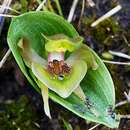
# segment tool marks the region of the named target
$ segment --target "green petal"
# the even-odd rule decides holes
[[[22,39],[19,40],[18,45],[18,46],[21,50],[20,51],[24,61],[25,61],[26,65],[31,68],[32,61],[33,62],[35,62],[39,64],[45,68],[47,66],[47,62],[44,58],[40,57],[33,49],[32,50],[28,42],[22,38]]]
[[[86,101],[86,97],[85,94],[80,86],[78,86],[74,91],[74,92],[81,100],[85,102]]]
[[[67,63],[73,62],[71,61],[74,60],[72,61],[80,59],[83,60],[87,63],[87,67],[89,68],[93,68],[91,69],[96,70],[98,68],[98,64],[97,64],[94,56],[90,50],[91,49],[87,49],[89,48],[84,44],[80,47],[82,48],[80,48],[70,55],[66,60]]]
[[[84,77],[87,71],[87,67],[85,62],[81,60],[79,61],[77,61],[73,64],[71,72],[68,76],[65,76],[64,80],[52,79],[50,74],[39,64],[35,63],[32,63],[32,71],[37,78],[50,89],[52,90],[62,97],[65,98],[67,97],[77,88]]]
[[[63,34],[57,34],[52,36],[48,36],[48,37],[42,34],[43,36],[46,40],[47,41],[45,45],[45,48],[47,52],[65,52],[67,51],[72,52],[80,47],[83,41],[83,38],[79,36],[73,37],[75,38],[70,38],[66,36]]]
[[[44,110],[46,115],[51,119],[50,109],[49,104],[49,92],[48,87],[46,87],[43,83],[38,80],[37,79],[33,73],[31,70],[30,73],[33,78],[37,84],[40,89],[39,93],[40,91],[43,99],[44,105]]]
[[[44,110],[46,115],[51,119],[50,111],[49,104],[49,100],[48,102],[49,97],[48,92],[48,88],[43,84],[41,82],[39,86],[41,87],[41,93],[43,98],[44,106]]]

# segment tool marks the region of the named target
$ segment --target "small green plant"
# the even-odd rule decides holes
[[[49,97],[53,100],[79,116],[90,121],[98,122],[112,128],[118,127],[119,122],[118,118],[113,111],[115,104],[115,92],[113,82],[109,73],[107,69],[103,63],[94,51],[87,46],[88,45],[83,44],[83,39],[77,32],[74,27],[61,17],[55,14],[45,11],[38,11],[36,12],[29,12],[13,18],[9,29],[7,38],[9,46],[20,68],[28,80],[37,91],[42,94],[43,99],[44,103],[44,109],[47,116],[51,118],[49,107],[48,99]]]

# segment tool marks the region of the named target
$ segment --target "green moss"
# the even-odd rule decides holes
[[[36,112],[33,110],[31,105],[30,105],[28,100],[26,96],[23,96],[16,102],[17,101],[13,101],[9,103],[3,104],[4,110],[5,111],[0,112],[0,130],[38,130],[38,129],[35,125],[35,124],[33,123],[37,121]]]
[[[99,43],[103,43],[107,45],[111,44],[113,40],[113,38],[116,34],[117,36],[117,34],[120,30],[120,28],[117,22],[113,19],[108,19],[104,21],[94,28],[92,29],[91,34],[92,36],[93,34],[93,36]]]
[[[94,18],[83,17],[81,23],[82,21],[82,24],[86,25],[88,28],[90,26],[93,21],[94,23]]]

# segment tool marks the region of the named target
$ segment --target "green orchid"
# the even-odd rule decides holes
[[[93,54],[85,48],[85,45],[82,45],[83,41],[83,37],[69,38],[63,34],[57,34],[55,35],[47,38],[47,40],[45,43],[45,50],[47,53],[47,59],[45,59],[39,56],[35,51],[36,50],[32,50],[29,44],[26,40],[22,39],[18,42],[18,45],[20,49],[22,57],[27,66],[31,69],[36,78],[37,82],[41,82],[40,83],[42,87],[40,87],[42,94],[44,102],[44,108],[46,115],[50,117],[51,119],[50,112],[48,102],[48,89],[52,90],[53,91],[59,95],[60,97],[65,98],[69,97],[72,93],[73,92],[81,98],[84,102],[86,101],[86,97],[81,87],[80,88],[80,83],[86,74],[88,68],[91,68],[95,70],[98,66],[94,58]],[[72,52],[66,59],[64,58],[67,51]]]
[[[88,120],[104,124],[112,128],[118,127],[119,122],[118,118],[113,111],[115,104],[115,92],[113,83],[110,75],[107,69],[103,63],[93,50],[83,43],[83,39],[77,32],[74,27],[61,17],[55,14],[49,12],[43,11],[39,11],[37,12],[29,12],[12,19],[7,38],[9,46],[20,68],[28,80],[37,91],[42,95],[44,103],[44,110],[47,116],[51,118],[49,106],[49,98],[60,104],[76,114],[81,117]]]

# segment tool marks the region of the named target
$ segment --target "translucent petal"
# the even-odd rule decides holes
[[[85,94],[80,86],[80,84],[74,91],[74,92],[81,100],[85,102],[86,101],[86,97]]]
[[[89,48],[84,44],[80,47],[82,48],[80,48],[74,52],[66,59],[66,63],[72,63],[72,61],[74,61],[79,60],[77,59],[83,60],[87,63],[87,67],[89,68],[93,68],[91,69],[96,70],[98,68],[98,64],[97,64],[94,56],[90,50],[91,49],[87,49]]]
[[[41,88],[41,92],[44,104],[44,110],[46,115],[51,119],[51,117],[49,105],[49,100],[48,89],[43,83],[38,80],[37,79],[37,83],[40,88]]]
[[[21,54],[24,60],[28,66],[31,66],[32,62],[35,62],[39,64],[45,68],[47,65],[47,61],[43,58],[41,57],[32,49],[31,48],[29,45],[29,44],[26,40],[22,39],[20,39],[18,43],[18,45],[21,49]]]
[[[48,92],[48,88],[45,86],[43,86],[41,90],[42,98],[43,96],[44,106],[44,110],[46,115],[51,119],[50,110],[49,106],[49,102],[48,99],[49,101]]]

